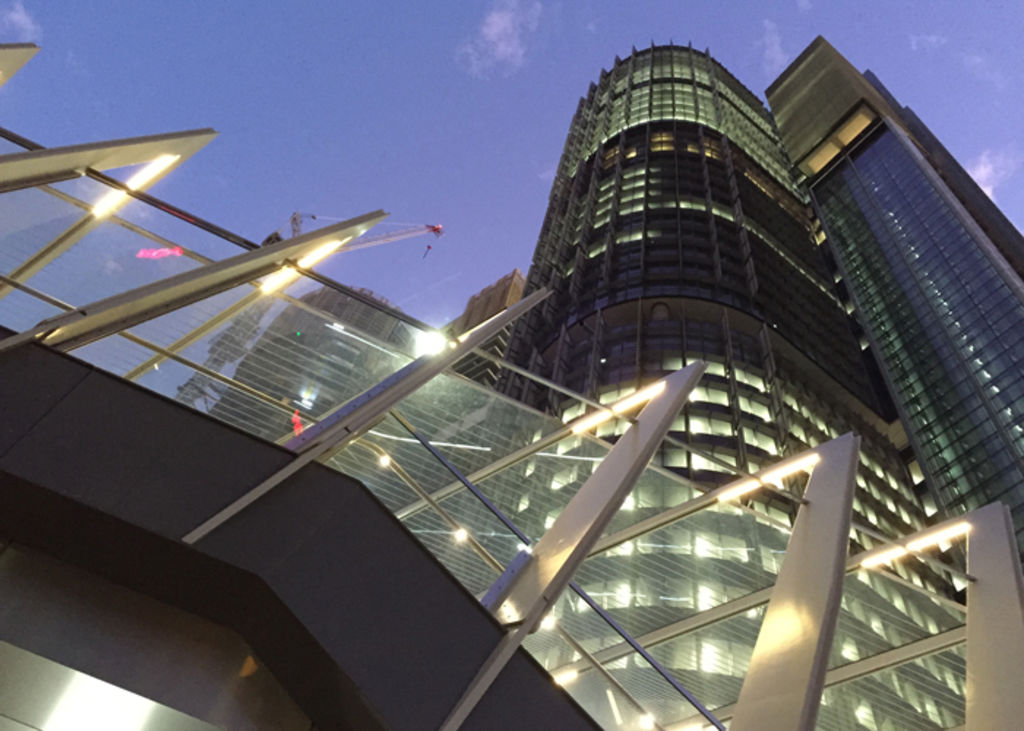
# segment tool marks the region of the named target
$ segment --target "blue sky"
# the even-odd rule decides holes
[[[337,256],[320,269],[341,281],[375,290],[414,315],[438,325],[459,313],[469,295],[517,266],[526,271],[540,229],[552,177],[576,103],[601,70],[636,46],[672,42],[708,49],[757,95],[820,32],[859,68],[873,70],[901,102],[910,106],[990,192],[1018,228],[1024,226],[1024,53],[1024,11],[1018,2],[934,2],[784,0],[778,2],[696,1],[499,0],[480,2],[327,2],[72,0],[0,0],[0,42],[36,41],[43,49],[0,93],[0,124],[49,146],[212,126],[220,136],[151,192],[256,241],[287,222],[292,210],[342,218],[384,207],[396,222],[443,222],[448,232],[423,259],[426,237]]]

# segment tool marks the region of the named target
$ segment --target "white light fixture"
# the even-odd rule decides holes
[[[608,420],[654,398],[665,389],[665,381],[661,380],[628,396],[612,405],[610,409],[599,410],[577,421],[572,428],[572,434],[578,434],[583,433]]]
[[[135,173],[124,185],[131,190],[136,190],[144,186],[169,167],[179,159],[180,155],[165,154],[160,156]],[[101,218],[111,213],[123,204],[129,197],[127,193],[122,190],[111,190],[98,201],[92,208],[92,212],[95,217]]]
[[[59,698],[42,727],[48,731],[80,731],[84,729],[107,729],[113,731],[137,731],[146,727],[148,718],[157,707],[154,702],[107,683],[76,672],[70,683],[63,689]]]
[[[820,456],[815,452],[781,466],[765,472],[758,477],[745,480],[723,490],[716,499],[720,502],[724,502],[734,499],[750,492],[762,486],[766,483],[773,482],[801,471],[805,471],[820,462]]]
[[[285,266],[267,277],[262,283],[260,287],[261,291],[265,293],[269,293],[279,289],[296,278],[298,274],[294,268],[289,266]]]
[[[298,277],[298,272],[293,266],[284,266],[266,278],[261,285],[261,292],[268,293],[278,290]],[[298,266],[302,268],[309,268],[317,263],[349,241],[353,237],[348,237],[342,240],[335,240],[327,242],[306,255],[298,261]],[[345,329],[339,325],[336,329]]]
[[[540,621],[539,628],[542,630],[549,631],[554,629],[557,623],[557,622],[553,614],[549,613]]]
[[[913,552],[918,552],[970,532],[972,525],[967,521],[960,521],[944,528],[930,532],[904,545],[896,545],[864,559],[860,564],[861,568],[870,568],[887,563]]]
[[[919,551],[968,533],[972,527],[970,523],[966,521],[961,521],[945,528],[923,536],[907,544],[907,549],[912,552]]]
[[[391,457],[387,454],[382,454],[378,459],[378,464],[382,467],[386,467],[390,466],[391,462]]]
[[[453,535],[454,540],[459,543],[463,543],[467,540],[469,536],[468,531],[464,528],[458,528]]]
[[[424,355],[435,355],[443,351],[447,345],[447,340],[442,333],[435,331],[416,331],[414,338],[414,357],[418,358]]]
[[[638,720],[639,728],[648,731],[655,729],[655,719],[653,715],[648,713],[641,716]]]
[[[306,255],[297,262],[300,268],[307,268],[311,267],[329,255],[337,250],[350,240],[351,236],[341,240],[335,240],[327,242]]]
[[[560,685],[564,686],[573,681],[578,677],[579,673],[575,670],[567,670],[556,674],[553,677],[554,682]]]

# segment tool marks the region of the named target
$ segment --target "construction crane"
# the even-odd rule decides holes
[[[383,234],[356,239],[354,243],[345,247],[342,251],[351,251],[409,238],[427,233],[431,233],[438,237],[442,236],[444,232],[442,224],[419,224],[409,226],[398,230]],[[292,239],[302,234],[303,220],[332,221],[341,221],[345,219],[295,212],[289,217],[289,222],[268,236],[261,245],[277,242],[283,240],[281,234],[287,225],[290,229]],[[424,258],[432,248],[428,243]]]

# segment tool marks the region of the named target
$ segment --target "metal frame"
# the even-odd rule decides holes
[[[55,148],[44,148],[0,156],[0,189],[7,190],[33,186],[43,183],[83,176],[92,170],[103,170],[151,161],[163,154],[174,154],[176,158],[133,190],[144,191],[175,169],[212,140],[218,134],[213,129],[203,129]],[[91,208],[78,220],[10,272],[9,277],[20,282],[25,282],[73,246],[86,235],[103,223],[104,219],[93,214]],[[110,191],[122,191],[126,197],[130,195],[129,189],[121,183]],[[0,299],[13,291],[5,286],[0,288]]]
[[[465,356],[495,333],[545,299],[550,292],[541,289],[488,320],[437,355],[421,357],[319,421],[300,436],[287,443],[286,447],[297,452],[295,459],[185,535],[181,540],[192,545],[240,512],[311,462],[327,457],[367,431],[404,398]]]
[[[745,677],[730,728],[734,731],[789,731],[813,728],[817,717],[828,659],[840,607],[860,441],[858,436],[848,434],[816,447],[821,460],[812,473],[804,494],[809,503],[799,510],[785,555]]]
[[[12,44],[0,44],[0,86],[2,86],[24,66],[40,49],[35,43],[14,43]]]
[[[0,352],[30,342],[38,342],[65,350],[72,349],[265,275],[331,241],[358,236],[388,215],[382,211],[376,211],[317,231],[206,265],[78,308],[73,311],[43,321],[33,328],[0,341]]]
[[[1009,508],[1001,503],[992,503],[967,515],[972,528],[967,541],[968,570],[976,579],[967,587],[967,656],[966,729],[972,731],[1018,728],[1024,718],[1024,693],[1020,692],[1021,673],[1024,668],[1024,580]]]
[[[440,728],[451,731],[460,727],[525,639],[536,627],[570,582],[571,578],[634,485],[705,369],[705,363],[698,361],[664,378],[665,390],[650,401],[638,417],[572,499],[531,552],[522,551],[484,598],[483,603],[505,623],[513,625],[478,671]]]

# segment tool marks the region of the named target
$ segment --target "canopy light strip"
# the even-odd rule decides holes
[[[665,390],[665,381],[661,380],[624,398],[616,403],[609,409],[600,410],[582,418],[573,425],[572,430],[573,435],[586,432],[600,424],[605,422],[616,416],[632,409],[641,404],[649,401]]]
[[[869,556],[859,563],[861,568],[870,568],[889,563],[908,554],[924,550],[970,532],[972,525],[967,521],[960,521],[944,528],[931,532],[904,545],[897,545]]]
[[[801,471],[806,471],[820,461],[820,456],[815,452],[778,467],[771,469],[757,477],[745,480],[723,490],[716,499],[720,502],[725,502],[735,499],[769,483],[776,481]]]
[[[148,184],[158,175],[180,159],[180,155],[165,154],[158,157],[131,176],[125,185],[129,190],[137,190]],[[130,197],[124,190],[111,190],[105,195],[93,206],[92,213],[97,218],[101,218],[111,213],[122,205]]]

